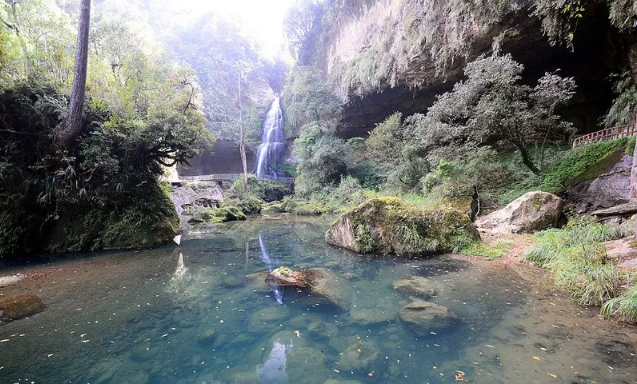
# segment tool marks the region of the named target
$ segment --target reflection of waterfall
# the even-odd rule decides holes
[[[169,283],[166,288],[167,292],[172,293],[177,300],[186,300],[196,295],[196,291],[190,290],[193,277],[189,272],[189,269],[185,266],[183,254],[180,251],[178,259],[177,266],[173,274]]]
[[[259,244],[261,252],[261,257],[270,272],[272,271],[272,263],[266,249],[262,238],[259,233]],[[282,299],[283,301],[283,293],[281,288],[277,285],[270,281],[269,280],[270,289],[274,293],[276,300],[279,304],[283,304]]]
[[[259,147],[257,155],[258,160],[256,173],[258,177],[269,176],[279,176],[277,173],[277,166],[282,157],[285,145],[284,140],[283,118],[278,96],[272,104],[263,127],[263,132],[262,143]]]
[[[257,371],[259,379],[259,383],[268,384],[285,384],[289,383],[287,373],[285,372],[287,356],[286,355],[286,348],[288,352],[292,349],[293,345],[291,344],[288,346],[277,341],[275,341],[268,359],[262,367],[257,367]]]

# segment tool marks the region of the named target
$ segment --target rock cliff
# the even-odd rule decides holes
[[[323,69],[336,86],[345,106],[341,122],[341,132],[344,137],[363,136],[376,124],[397,110],[406,115],[425,111],[432,103],[436,95],[448,90],[462,77],[462,69],[467,61],[491,52],[495,40],[503,53],[511,53],[515,59],[525,65],[525,80],[534,81],[546,72],[560,69],[563,76],[575,76],[579,86],[575,104],[565,113],[580,130],[594,130],[598,119],[608,108],[612,93],[608,75],[619,70],[626,61],[625,42],[610,25],[606,5],[595,3],[587,4],[587,10],[578,26],[572,49],[551,45],[543,34],[540,20],[532,15],[532,0],[505,1],[490,1],[378,0],[363,2],[365,6],[336,9],[322,19],[321,31],[309,46],[316,52],[312,63]]]

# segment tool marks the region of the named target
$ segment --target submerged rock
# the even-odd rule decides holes
[[[397,254],[408,256],[432,254],[452,251],[463,245],[480,239],[479,235],[475,227],[466,214],[453,209],[424,210],[412,207],[400,199],[391,197],[384,197],[370,199],[356,208],[346,213],[330,226],[326,233],[325,238],[327,243],[361,253]]]
[[[359,341],[349,347],[340,355],[339,364],[340,369],[347,371],[367,371],[374,368],[372,365],[380,358],[380,350],[373,342],[363,342]]]
[[[316,349],[307,347],[295,348],[293,347],[287,359],[286,370],[288,376],[291,383],[318,384],[322,384],[327,374],[327,370],[325,366],[325,358],[324,353]]]
[[[557,196],[549,193],[539,192],[529,192],[512,202],[502,209],[498,210],[476,220],[476,226],[482,230],[497,233],[528,233],[558,226],[563,215],[563,201]]]
[[[394,289],[402,291],[408,294],[421,297],[426,299],[436,295],[439,291],[438,284],[432,280],[428,278],[416,276],[406,276],[393,283]]]
[[[43,311],[44,306],[39,297],[34,295],[10,295],[0,299],[0,321],[8,321],[15,320],[35,314]]]
[[[453,326],[457,321],[455,315],[446,307],[433,303],[421,300],[417,300],[400,309],[399,314],[400,318],[405,322],[414,325],[416,330],[421,333],[427,333],[433,331],[439,331]]]

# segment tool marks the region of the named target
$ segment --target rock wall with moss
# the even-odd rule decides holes
[[[545,25],[558,5],[549,5],[547,10],[542,8],[544,0],[507,1],[495,0],[466,1],[400,0],[354,2],[329,0],[304,48],[315,53],[302,55],[306,64],[322,68],[337,90],[345,105],[341,122],[341,131],[346,137],[363,136],[376,124],[398,110],[407,115],[426,110],[433,102],[436,95],[449,90],[454,82],[460,80],[465,64],[480,55],[492,52],[494,41],[502,53],[511,53],[514,59],[525,66],[525,80],[532,82],[548,71],[560,70],[561,76],[575,76],[579,86],[576,103],[566,113],[581,131],[596,130],[599,117],[606,112],[613,97],[612,83],[608,81],[609,74],[623,72],[632,62],[629,56],[636,46],[634,32],[616,27],[616,22],[609,14],[608,3],[600,1],[583,1],[586,10],[578,18],[576,31],[568,42],[554,39]]]

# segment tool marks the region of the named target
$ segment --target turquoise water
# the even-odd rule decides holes
[[[39,294],[48,308],[33,317],[0,326],[0,383],[293,383],[415,383],[454,383],[462,380],[483,383],[636,383],[635,328],[598,320],[595,310],[575,307],[565,295],[547,286],[534,286],[505,265],[450,256],[425,259],[367,258],[325,245],[323,238],[328,221],[256,221],[216,226],[213,231],[187,237],[180,245],[145,251],[112,253],[3,270],[0,276],[20,271],[45,273],[43,277],[0,289],[1,294],[21,292]],[[449,308],[459,319],[449,329],[423,332],[402,321],[397,312],[411,300],[409,295],[393,288],[393,282],[405,276],[426,277],[439,286],[439,293],[428,300]],[[247,277],[280,266],[295,268],[325,268],[335,273],[348,298],[339,308],[296,288],[270,288],[261,277]]]

